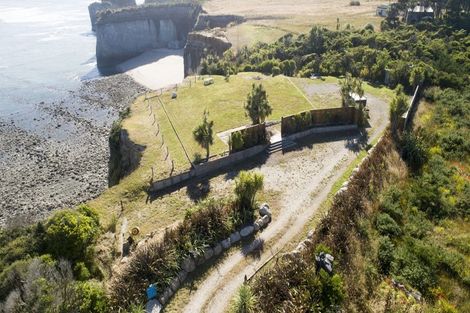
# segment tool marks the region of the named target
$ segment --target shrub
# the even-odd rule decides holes
[[[74,211],[70,210],[59,211],[47,222],[46,227],[45,239],[48,253],[49,251],[55,258],[66,258],[72,261],[84,260],[88,258],[94,243],[100,231],[98,218],[95,212],[90,208],[86,206],[80,206],[78,210]]]
[[[391,216],[395,221],[401,222],[403,217],[403,212],[400,203],[401,192],[398,188],[394,187],[391,187],[385,194],[383,199],[380,205],[380,209]]]
[[[100,283],[96,282],[88,281],[83,283],[79,283],[77,286],[77,292],[80,300],[79,311],[81,313],[104,313],[109,312],[108,301],[105,292]]]
[[[433,226],[431,222],[426,218],[426,214],[424,212],[414,209],[407,215],[407,222],[404,227],[405,232],[411,237],[420,239],[423,238],[432,230]]]
[[[260,174],[255,172],[241,171],[238,176],[235,180],[235,193],[238,207],[240,211],[243,221],[250,221],[253,217],[253,210],[255,206],[255,197],[258,191],[262,190],[263,186],[263,176]]]
[[[354,0],[352,1],[350,1],[350,6],[360,6],[360,1]]]
[[[250,286],[246,284],[244,284],[239,288],[238,292],[231,305],[230,310],[231,313],[250,313],[255,312],[257,302],[256,298],[253,293]]]
[[[394,237],[394,236],[398,236],[402,233],[400,227],[392,217],[386,213],[381,213],[377,216],[376,227],[380,234],[384,235],[388,235]]]
[[[281,69],[277,66],[276,66],[272,68],[272,74],[273,76],[277,76],[281,74]]]
[[[369,31],[374,32],[374,26],[372,24],[368,23],[364,28],[364,29]]]
[[[407,238],[403,244],[397,251],[395,255],[395,260],[392,265],[392,272],[400,281],[408,283],[421,292],[428,295],[431,287],[435,286],[437,281],[436,270],[439,256],[439,252],[433,247],[429,246],[418,240]]]
[[[380,237],[379,241],[378,252],[377,257],[379,266],[381,273],[385,274],[386,275],[389,273],[391,265],[394,259],[394,248],[395,248],[392,242],[388,236],[382,236],[384,237]]]
[[[261,72],[265,74],[271,74],[274,67],[279,67],[279,62],[278,60],[274,60],[268,59],[269,60],[264,60],[263,62],[259,64],[258,69]]]
[[[310,301],[310,311],[315,312],[332,312],[337,311],[338,307],[344,299],[344,288],[342,278],[337,273],[331,276],[325,271],[321,269],[316,276],[311,272],[307,273],[307,285]]]
[[[82,281],[84,281],[90,279],[91,276],[89,271],[84,262],[77,262],[74,268],[74,274],[77,280]]]
[[[430,160],[426,166],[425,172],[420,176],[416,180],[412,187],[413,203],[422,211],[427,213],[430,218],[443,218],[452,213],[453,208],[447,198],[449,193],[448,189],[451,185],[450,177],[453,171],[448,169],[442,157],[434,155]]]
[[[410,169],[414,171],[418,171],[422,166],[425,162],[427,158],[426,150],[423,141],[414,134],[409,132],[404,134],[402,141],[402,154],[403,158],[407,163]]]
[[[234,152],[239,151],[242,149],[244,144],[243,137],[240,131],[235,131],[237,132],[232,133],[229,139],[229,143],[230,151]]]

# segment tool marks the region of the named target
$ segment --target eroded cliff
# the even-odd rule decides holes
[[[184,64],[185,76],[187,76],[199,72],[199,66],[203,58],[209,54],[221,57],[226,50],[230,49],[232,45],[225,36],[223,32],[219,30],[213,30],[211,31],[201,31],[189,33],[187,42],[184,51]]]
[[[193,29],[199,15],[202,10],[201,6],[193,3],[183,3],[179,4],[150,4],[134,7],[128,7],[117,10],[105,10],[98,13],[98,18],[96,24],[96,29],[97,43],[96,52],[98,67],[101,69],[112,67],[128,59],[138,55],[150,49],[163,48],[179,49],[183,48],[187,40],[188,33]]]

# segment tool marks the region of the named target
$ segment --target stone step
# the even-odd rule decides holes
[[[268,155],[281,151],[286,150],[293,148],[297,146],[297,144],[291,140],[284,139],[284,140],[279,141],[271,144],[269,145],[266,151],[267,151]]]

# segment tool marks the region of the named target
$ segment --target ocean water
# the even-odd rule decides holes
[[[83,80],[95,78],[99,76],[96,66],[95,49],[96,36],[92,33],[87,7],[94,0],[0,0],[0,118],[15,118],[33,114],[36,105],[41,102],[48,102],[63,98],[71,90],[76,90]]]

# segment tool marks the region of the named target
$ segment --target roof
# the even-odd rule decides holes
[[[410,9],[407,10],[410,11],[420,13],[432,13],[434,12],[432,8],[433,7],[427,7],[420,5],[416,5],[412,10]]]
[[[358,94],[354,93],[350,93],[350,97],[355,101],[366,101],[367,99],[368,98],[363,95],[361,98]]]

